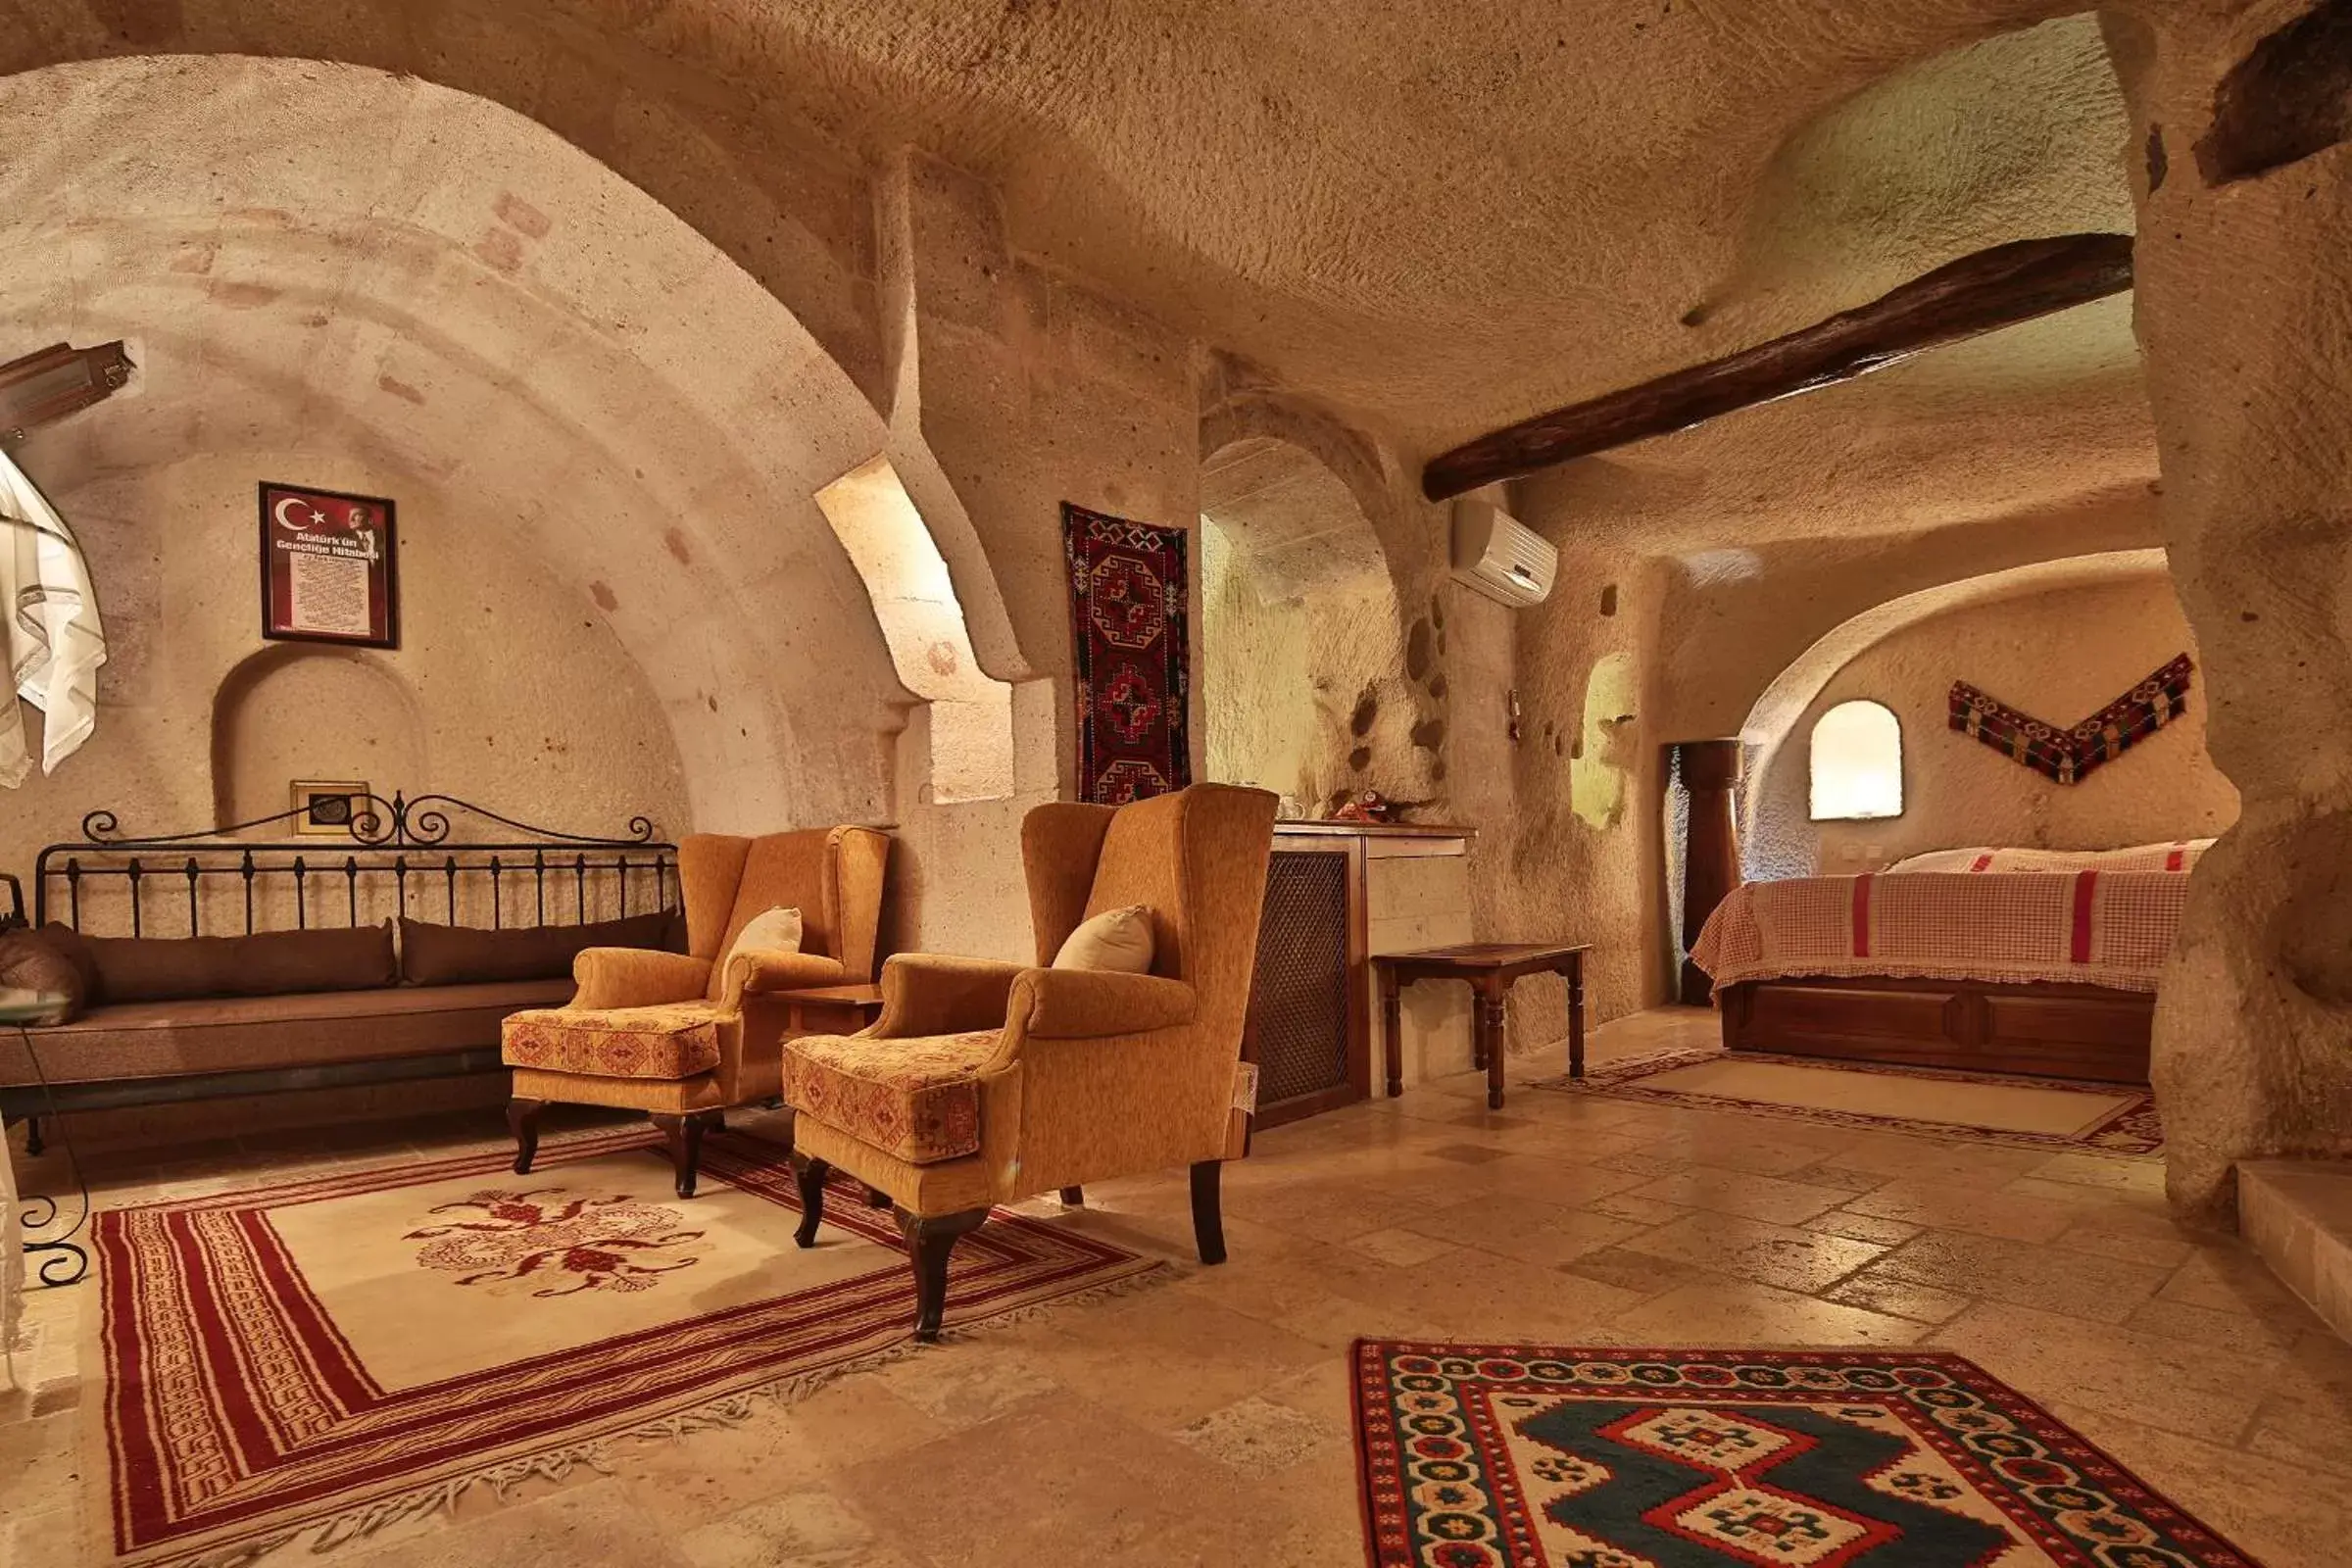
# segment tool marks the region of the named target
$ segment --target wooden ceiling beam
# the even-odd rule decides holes
[[[134,368],[121,340],[80,350],[63,342],[0,366],[0,445],[21,442],[30,430],[100,402],[127,384]]]
[[[1962,257],[1859,307],[1737,354],[1522,421],[1448,451],[1426,465],[1421,487],[1433,502],[1649,437],[1684,429],[1728,413],[1850,379],[1931,349],[2127,290],[2132,284],[2131,235],[2084,233],[2008,243]]]

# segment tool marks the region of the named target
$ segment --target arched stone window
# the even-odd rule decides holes
[[[1903,809],[1903,780],[1900,724],[1895,714],[1884,705],[1864,699],[1839,703],[1821,715],[1810,732],[1810,815],[1813,820],[1868,820],[1899,816]]]

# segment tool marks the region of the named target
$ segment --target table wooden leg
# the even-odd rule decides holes
[[[1507,1022],[1504,995],[1500,990],[1490,992],[1482,988],[1477,1000],[1479,1022],[1477,1033],[1483,1052],[1484,1063],[1488,1076],[1488,1105],[1491,1110],[1500,1110],[1504,1103],[1504,1063],[1506,1055]]]
[[[1400,1013],[1400,988],[1395,971],[1384,964],[1380,969],[1380,988],[1383,1015],[1386,1093],[1389,1098],[1398,1098],[1402,1092],[1402,1058]]]
[[[1487,1035],[1485,1008],[1488,1000],[1484,981],[1471,979],[1474,1018],[1472,1070],[1487,1070],[1491,1054]]]
[[[1569,1075],[1573,1081],[1585,1077],[1586,1012],[1584,981],[1582,970],[1582,954],[1573,958],[1566,975],[1569,1001]]]

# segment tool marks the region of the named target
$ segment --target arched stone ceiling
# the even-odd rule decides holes
[[[1723,351],[1868,298],[1892,277],[2010,237],[2114,222],[2124,122],[2084,17],[1993,43],[1983,60],[1922,64],[2077,9],[2066,0],[1754,0],[1739,5],[1604,0],[1549,9],[1507,0],[1368,7],[1347,0],[926,3],[922,0],[644,0],[618,7],[582,0],[359,0],[329,8],[262,0],[9,0],[0,10],[0,70],[122,51],[242,51],[349,60],[425,75],[536,116],[683,215],[790,303],[871,391],[880,381],[857,326],[870,318],[871,231],[857,204],[859,157],[911,139],[1001,183],[1015,242],[1342,406],[1367,411],[1419,450]]]
[[[872,407],[792,314],[676,217],[546,129],[495,105],[417,80],[346,66],[217,57],[138,60],[68,67],[0,79],[0,329],[18,346],[127,336],[140,368],[130,393],[35,438],[25,461],[60,497],[107,471],[159,466],[197,453],[326,451],[360,458],[458,514],[516,535],[612,626],[664,703],[703,826],[885,816],[891,808],[881,736],[906,703],[862,587],[812,500],[816,489],[882,449],[887,433]]]

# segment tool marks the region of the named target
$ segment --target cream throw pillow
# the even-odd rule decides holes
[[[1061,969],[1150,973],[1154,954],[1154,941],[1148,907],[1136,906],[1106,910],[1084,921],[1068,937],[1055,956],[1052,967]]]
[[[742,928],[727,956],[728,964],[739,954],[756,951],[797,953],[801,950],[804,929],[802,911],[796,906],[773,906],[755,917]]]

